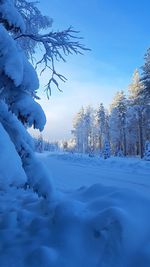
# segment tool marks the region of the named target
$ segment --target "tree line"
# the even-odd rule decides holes
[[[145,153],[150,154],[150,50],[149,48],[145,57],[145,63],[142,69],[143,71],[141,75],[137,69],[134,72],[131,83],[128,89],[128,96],[122,91],[118,91],[115,95],[109,109],[106,109],[102,102],[97,109],[90,106],[81,108],[74,118],[73,123],[73,128],[72,132],[73,136],[74,150],[79,153],[100,154],[108,154],[128,156],[135,156],[137,155],[143,158]]]

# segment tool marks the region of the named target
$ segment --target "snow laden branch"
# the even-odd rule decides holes
[[[60,92],[59,84],[57,80],[57,78],[64,82],[67,80],[66,77],[56,71],[55,66],[55,62],[58,61],[62,60],[62,61],[66,62],[65,57],[69,55],[70,54],[83,54],[84,51],[88,51],[91,50],[87,48],[82,44],[80,43],[81,37],[77,36],[79,32],[72,29],[74,28],[70,27],[67,30],[54,32],[52,31],[46,34],[33,34],[23,33],[15,37],[14,40],[17,40],[23,38],[28,38],[32,40],[37,44],[38,44],[42,47],[42,51],[44,51],[41,57],[36,63],[36,67],[37,69],[38,65],[42,65],[42,69],[40,74],[41,74],[47,69],[49,69],[51,73],[51,77],[48,82],[45,89],[48,99],[51,94],[51,87],[53,83],[57,88]]]
[[[51,91],[51,85],[54,84],[60,91],[58,84],[58,78],[63,81],[67,80],[64,76],[56,72],[55,66],[57,61],[65,61],[65,57],[70,54],[82,54],[83,50],[88,50],[80,42],[81,38],[77,36],[77,32],[70,28],[61,32],[55,32],[51,29],[52,23],[52,19],[42,15],[41,11],[37,7],[34,1],[30,2],[25,0],[0,0],[0,130],[2,134],[8,135],[16,153],[22,162],[21,168],[26,176],[28,185],[40,196],[50,199],[54,191],[51,184],[48,171],[38,161],[34,153],[34,146],[32,146],[32,139],[28,133],[27,128],[32,127],[42,131],[46,123],[46,117],[39,103],[36,102],[37,96],[37,91],[39,87],[39,80],[36,68],[39,66],[41,70],[41,74],[46,70],[50,71],[50,75],[49,81],[46,87],[46,91],[49,98]],[[30,61],[36,65],[33,67]]]

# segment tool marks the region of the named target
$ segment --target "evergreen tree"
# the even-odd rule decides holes
[[[129,86],[129,98],[130,102],[134,105],[140,105],[141,103],[140,94],[143,88],[143,83],[141,82],[140,75],[138,69],[135,69],[135,70],[132,77],[132,81],[130,85]]]
[[[150,105],[150,48],[149,48],[146,53],[144,59],[145,59],[145,63],[142,67],[143,72],[141,78],[141,82],[142,80],[143,87],[139,94],[139,96],[143,102],[144,103],[148,103],[146,104]]]
[[[72,133],[74,135],[76,147],[76,151],[80,153],[84,153],[85,152],[84,139],[84,131],[85,125],[84,118],[85,114],[84,112],[84,108],[82,107],[78,113],[76,115],[73,120],[73,126],[74,130],[73,128]]]
[[[40,153],[42,153],[44,150],[44,141],[41,133],[40,135],[36,141],[36,151]]]
[[[110,157],[111,153],[110,145],[108,141],[105,141],[104,144],[103,151],[103,155],[104,159],[108,159]]]
[[[36,67],[41,65],[42,69],[41,73],[43,73],[46,68],[51,72],[49,81],[46,88],[48,97],[51,92],[51,85],[54,84],[59,89],[57,78],[64,80],[66,78],[56,72],[55,67],[55,61],[59,59],[64,60],[65,55],[72,54],[72,52],[77,53],[84,48],[74,37],[75,32],[70,28],[61,32],[54,32],[51,28],[52,24],[52,20],[42,15],[38,8],[36,2],[29,2],[25,0],[0,0],[0,122],[9,136],[15,147],[17,152],[22,160],[22,164],[28,179],[28,184],[37,192],[41,195],[47,196],[51,194],[51,186],[49,177],[45,169],[36,158],[33,152],[34,151],[32,139],[25,128],[32,126],[42,132],[46,122],[46,117],[41,107],[36,100],[39,99],[37,95],[37,91],[39,87],[39,80],[35,69],[30,62],[36,57],[35,55],[36,49],[40,47],[41,51],[39,55],[42,57],[38,60],[35,60],[35,65]],[[42,187],[41,184],[44,183],[43,179],[45,179],[45,183],[48,187]]]
[[[102,151],[102,149],[106,135],[106,118],[105,109],[102,102],[101,104],[100,102],[100,105],[97,111],[96,112],[96,124],[97,130],[98,140],[98,144],[100,152]]]
[[[109,121],[110,129],[110,133],[112,142],[113,144],[115,139],[116,140],[115,143],[114,151],[116,154],[118,150],[123,150],[124,155],[126,156],[127,152],[127,148],[126,131],[126,124],[127,106],[127,101],[125,95],[123,91],[119,91],[121,92],[117,92],[114,98],[110,108],[111,112]]]
[[[146,126],[146,116],[147,110],[144,99],[141,96],[141,95],[143,91],[143,84],[141,81],[140,76],[138,70],[135,70],[134,74],[133,75],[132,82],[129,87],[129,101],[130,111],[132,111],[132,125],[133,129],[137,131],[137,143],[138,147],[137,151],[140,155],[142,159],[143,156],[144,145],[143,147],[144,140],[144,134]]]
[[[93,127],[94,129],[93,120],[93,110],[91,106],[89,106],[85,109],[84,122],[84,141],[85,151],[86,153],[90,153],[93,152],[94,147],[93,140],[94,142],[93,133]]]
[[[145,152],[144,159],[150,161],[150,141],[146,141],[145,144]]]
[[[74,130],[73,129],[72,134],[74,134],[75,138],[76,148],[77,151],[81,153],[90,153],[94,148],[94,134],[93,113],[93,109],[89,106],[85,108],[82,107],[81,109],[76,115],[73,122],[73,126]]]

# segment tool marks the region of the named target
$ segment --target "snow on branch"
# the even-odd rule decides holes
[[[14,38],[14,40],[17,40],[23,38],[28,38],[32,40],[37,44],[38,44],[43,47],[42,48],[43,52],[44,51],[41,57],[36,64],[36,69],[38,65],[42,65],[43,66],[41,71],[41,75],[46,69],[49,69],[51,73],[51,78],[50,78],[48,83],[46,86],[46,92],[48,97],[48,99],[51,94],[51,85],[54,84],[60,92],[61,91],[59,85],[57,81],[57,78],[64,82],[67,80],[64,76],[56,72],[55,67],[55,61],[57,61],[61,60],[65,62],[65,57],[69,55],[70,54],[83,54],[83,51],[87,51],[91,50],[87,48],[82,44],[79,42],[83,38],[76,36],[79,32],[74,30],[71,26],[69,28],[63,31],[59,31],[55,32],[52,31],[46,34],[37,34],[23,33]]]

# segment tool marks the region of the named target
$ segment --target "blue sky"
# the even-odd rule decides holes
[[[149,17],[150,1],[120,0],[78,0],[74,1],[68,0],[41,0],[40,7],[43,13],[55,19],[53,25],[54,30],[61,30],[66,28],[71,25],[76,29],[81,31],[80,35],[84,37],[83,43],[93,51],[86,52],[84,56],[72,56],[68,58],[67,63],[61,63],[58,67],[58,71],[66,76],[69,80],[64,84],[60,83],[60,87],[63,89],[63,93],[53,90],[51,99],[48,102],[44,95],[42,88],[47,77],[47,73],[44,74],[41,80],[40,96],[42,97],[41,103],[47,115],[47,125],[43,133],[44,137],[51,140],[64,139],[70,137],[72,118],[82,105],[86,105],[91,104],[96,106],[102,101],[106,107],[108,107],[116,91],[122,89],[126,91],[131,79],[132,74],[135,68],[139,68],[144,63],[143,58],[147,48],[150,46],[150,21]]]

